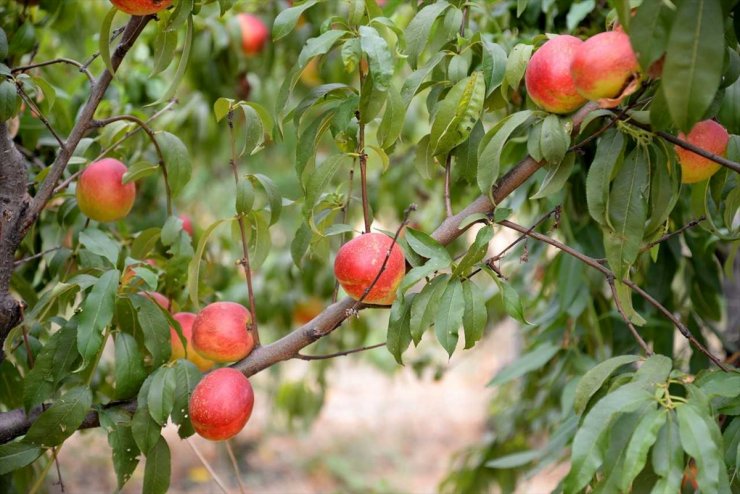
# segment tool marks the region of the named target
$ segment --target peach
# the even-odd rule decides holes
[[[106,158],[88,165],[78,179],[76,194],[78,205],[83,214],[94,220],[102,222],[109,222],[121,219],[128,215],[133,206],[136,195],[136,188],[134,183],[123,184],[122,179],[127,170],[126,166],[118,160],[110,158]]]
[[[302,300],[295,304],[293,311],[293,320],[295,324],[300,325],[306,324],[312,320],[321,313],[325,305],[323,301],[317,297],[309,297],[309,298]]]
[[[620,95],[634,76],[639,73],[639,65],[627,34],[620,31],[610,31],[597,34],[583,42],[575,51],[570,68],[571,75],[578,93],[588,100],[610,99]]]
[[[194,232],[193,227],[192,221],[189,215],[183,213],[179,215],[179,219],[182,221],[182,229],[192,237]]]
[[[393,244],[392,238],[380,233],[366,233],[349,241],[341,247],[337,254],[334,265],[334,272],[338,281],[350,297],[359,300],[378,274],[386,258],[388,249],[392,249],[385,268],[378,280],[363,301],[370,304],[385,305],[391,305],[396,295],[396,290],[405,274],[405,259],[402,251],[398,244]]]
[[[560,35],[549,40],[536,51],[528,63],[525,75],[525,84],[530,98],[539,106],[549,112],[563,114],[572,112],[584,104],[586,100],[577,92],[571,76],[570,68],[575,50],[583,43],[580,39],[567,35]]]
[[[221,363],[233,362],[242,359],[248,355],[254,347],[254,341],[251,333],[247,330],[247,326],[251,321],[251,314],[247,309],[238,303],[230,302],[215,302],[207,306],[199,312],[193,324],[192,335],[193,348],[205,358]]]
[[[248,55],[254,55],[260,53],[263,49],[266,42],[269,36],[269,32],[267,27],[261,19],[251,14],[242,13],[237,16],[241,28],[242,44],[243,51]]]
[[[141,16],[153,14],[165,9],[172,4],[172,0],[111,0],[111,3],[120,10],[131,15]]]
[[[248,379],[240,372],[232,368],[218,368],[209,373],[197,384],[189,400],[189,413],[192,424],[196,432],[201,436],[207,439],[216,441],[229,439],[241,431],[251,415],[254,403],[254,392]]]
[[[177,321],[181,327],[182,333],[186,341],[187,349],[187,359],[198,367],[198,369],[204,372],[213,367],[214,362],[204,358],[193,349],[192,344],[192,327],[196,318],[196,314],[185,312],[181,312],[173,315],[173,319]],[[185,349],[177,333],[173,327],[170,327],[171,341],[171,360],[175,360],[185,358]]]
[[[680,132],[678,137],[704,150],[717,155],[725,156],[729,140],[729,134],[723,126],[712,120],[706,120],[695,124],[687,136]],[[695,183],[707,179],[719,170],[720,165],[691,151],[685,149],[676,145],[675,149],[682,171],[682,183]]]
[[[164,295],[158,292],[154,291],[146,291],[139,294],[145,296],[150,299],[156,303],[162,308],[169,311],[172,305],[172,301]]]

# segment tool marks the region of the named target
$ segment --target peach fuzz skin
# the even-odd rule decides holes
[[[584,104],[586,100],[579,95],[571,78],[570,67],[574,52],[583,43],[580,39],[567,35],[560,35],[549,40],[536,51],[528,63],[525,75],[525,84],[530,98],[539,106],[548,112],[563,114],[572,112]]]
[[[250,14],[241,13],[237,16],[241,29],[243,51],[248,55],[255,55],[262,51],[269,36],[269,32],[267,27],[261,19]]]
[[[128,14],[142,16],[156,13],[167,8],[172,4],[172,0],[111,0],[111,3],[120,10]]]
[[[347,294],[355,300],[359,300],[378,274],[385,260],[388,250],[393,242],[392,238],[380,233],[366,233],[351,240],[342,246],[337,254],[334,265],[335,276]],[[405,259],[401,249],[396,243],[392,249],[385,269],[376,283],[363,301],[368,304],[385,305],[391,305],[396,295],[396,290],[405,274]]]
[[[606,98],[614,98],[620,95],[632,76],[639,72],[639,65],[631,45],[628,35],[620,31],[610,31],[597,34],[583,42],[575,52],[571,66],[571,74],[577,90],[585,98],[593,101]]]
[[[240,372],[232,368],[218,368],[209,373],[197,384],[189,401],[189,413],[193,427],[198,434],[207,439],[217,441],[231,438],[240,432],[251,415],[254,403],[254,392],[248,379]]]
[[[694,125],[687,136],[680,132],[678,137],[708,152],[725,157],[729,140],[729,134],[723,126],[713,120],[705,120]],[[720,165],[691,151],[675,145],[675,149],[682,171],[682,183],[696,183],[709,178],[720,169]]]
[[[254,341],[246,326],[251,322],[251,315],[247,309],[241,305],[233,302],[216,302],[207,306],[198,313],[193,325],[193,347],[201,356],[219,363],[227,363],[241,360],[249,354],[254,347]]]
[[[79,208],[90,219],[102,222],[109,222],[121,219],[128,215],[133,206],[136,195],[136,188],[134,183],[123,184],[122,179],[127,170],[126,166],[119,161],[111,158],[106,158],[91,164],[84,170],[77,182],[76,196]]]
[[[214,362],[204,358],[192,347],[192,327],[196,318],[196,314],[184,312],[181,312],[173,315],[173,319],[179,323],[187,345],[187,359],[198,367],[200,371],[205,372],[213,367]],[[177,333],[174,328],[170,327],[171,343],[171,360],[175,360],[185,358],[185,349]]]

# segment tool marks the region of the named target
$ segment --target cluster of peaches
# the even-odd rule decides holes
[[[525,74],[525,84],[529,95],[533,102],[548,112],[562,114],[571,113],[588,101],[598,101],[603,108],[617,106],[621,100],[637,89],[641,78],[640,67],[627,34],[618,29],[597,34],[584,41],[571,35],[554,36],[541,46],[530,59]],[[687,135],[680,133],[678,138],[716,155],[725,156],[730,136],[723,126],[712,120],[705,120],[696,124]],[[682,183],[694,183],[707,179],[719,170],[719,164],[676,145],[676,151],[682,171]],[[652,76],[662,71],[662,60],[647,70]]]

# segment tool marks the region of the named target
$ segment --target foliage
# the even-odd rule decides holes
[[[347,321],[341,331],[321,326],[313,354],[339,353],[383,340],[396,363],[422,367],[430,364],[410,346],[433,339],[446,356],[472,348],[492,325],[507,316],[518,322],[524,353],[490,380],[498,394],[491,406],[491,438],[461,453],[440,489],[450,492],[480,492],[494,483],[509,492],[523,475],[569,459],[571,469],[558,488],[564,492],[677,492],[693,467],[700,492],[729,492],[740,488],[740,373],[718,370],[710,355],[738,352],[722,287],[734,274],[740,238],[740,175],[726,167],[702,184],[682,185],[674,148],[656,132],[684,133],[700,120],[716,118],[732,133],[727,159],[740,161],[739,7],[733,0],[613,2],[532,0],[490,1],[311,0],[299,3],[180,0],[147,24],[118,69],[120,29],[135,22],[98,0],[81,13],[72,0],[42,0],[37,8],[11,2],[0,5],[0,131],[10,130],[28,165],[29,194],[38,198],[56,168],[63,172],[52,196],[16,249],[10,291],[27,305],[21,322],[5,333],[0,374],[0,408],[42,411],[22,438],[0,445],[0,485],[27,491],[26,481],[48,473],[52,455],[94,410],[107,435],[120,488],[127,482],[140,459],[145,460],[144,491],[163,492],[169,487],[170,451],[160,429],[171,418],[183,439],[194,433],[185,408],[200,374],[187,360],[170,361],[169,326],[179,329],[170,313],[199,308],[216,299],[246,301],[251,294],[233,261],[241,260],[243,231],[261,336],[277,353],[270,365],[299,355],[289,351],[293,306],[312,295],[330,305],[335,289],[329,260],[369,214],[376,220],[374,228],[396,234],[410,265],[392,308]],[[551,31],[591,36],[617,21],[629,35],[643,71],[640,89],[611,110],[588,107],[568,116],[549,115],[527,100],[523,79],[529,57]],[[89,223],[78,211],[74,191],[75,174],[103,155],[123,160],[138,188],[133,214],[114,224]],[[301,382],[289,381],[274,371],[274,401],[288,423],[308,423],[321,410],[330,362],[319,359]],[[249,10],[271,20],[273,42],[257,59],[244,56],[235,13]],[[75,148],[64,150],[55,135],[73,136],[94,90],[84,71],[97,78],[109,71],[114,78]],[[492,241],[523,222],[512,248],[494,253]],[[198,226],[193,238],[182,229],[181,212],[191,215]],[[144,293],[158,290],[173,302],[164,309]],[[57,57],[84,62],[83,70],[69,62],[28,67]],[[341,323],[347,316],[341,303],[325,310]],[[247,373],[261,371],[248,358],[234,365]],[[655,355],[649,355],[629,330],[636,329]],[[663,61],[661,76],[649,76],[650,68]],[[415,202],[410,219],[402,214]]]

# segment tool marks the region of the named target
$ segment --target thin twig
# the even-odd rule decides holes
[[[359,122],[358,139],[358,146],[357,150],[359,158],[361,181],[361,188],[362,204],[364,224],[364,233],[369,233],[371,230],[372,219],[371,219],[368,196],[367,185],[367,155],[365,151],[365,124],[358,109],[356,116]],[[363,73],[362,64],[360,64],[360,95],[364,88],[365,74]]]
[[[101,128],[118,121],[129,121],[134,123],[145,132],[154,146],[158,156],[159,160],[158,164],[162,171],[165,184],[168,216],[173,215],[172,198],[172,194],[166,165],[163,152],[152,129],[148,126],[146,122],[132,115],[120,115],[101,120],[92,120],[89,124],[89,128]]]
[[[33,260],[43,256],[51,252],[58,250],[62,248],[61,246],[57,246],[46,250],[42,252],[26,257],[14,261],[14,268],[25,263]]]
[[[129,132],[128,132],[101,152],[98,156],[91,161],[92,163],[101,159],[131,137],[135,135],[142,130],[142,127],[138,126]],[[148,118],[145,123],[149,124],[171,109],[179,101],[175,98],[173,98],[161,109]],[[54,190],[54,194],[56,194],[63,190],[73,181],[77,179],[84,170],[83,168],[73,174],[58,185]]]
[[[23,66],[15,67],[11,69],[11,73],[24,72],[36,68],[47,66],[54,64],[65,63],[78,67],[80,72],[87,76],[89,81],[94,84],[95,81],[93,76],[88,69],[88,68],[81,63],[75,60],[67,58],[60,57],[51,60]]]
[[[242,266],[245,274],[251,315],[251,320],[248,326],[248,330],[252,335],[255,346],[260,346],[260,337],[259,335],[255,301],[252,280],[252,273],[249,256],[248,242],[246,235],[246,227],[243,214],[237,213],[237,221],[239,226],[243,252],[243,257],[239,262]],[[232,169],[236,186],[238,189],[239,181],[239,177],[237,165],[237,156],[234,132],[233,115],[233,109],[230,108],[227,119],[230,135],[231,156],[230,161],[230,165]]]
[[[452,208],[451,201],[450,186],[451,188],[451,163],[452,157],[449,153],[446,158],[445,165],[444,192],[444,201],[447,217],[450,217],[454,215]]]
[[[707,151],[686,141],[666,132],[659,130],[654,130],[651,126],[632,120],[630,116],[619,116],[618,118],[638,128],[652,133],[673,144],[683,148],[712,161],[720,165],[730,169],[737,173],[740,173],[740,163],[730,160],[726,158]]]
[[[350,168],[348,186],[347,197],[343,206],[342,207],[342,223],[347,224],[352,195],[354,175],[355,171],[356,160],[353,159],[352,167]],[[340,286],[338,280],[335,280],[335,284],[332,296],[332,303],[336,302],[338,297],[339,287]],[[346,242],[346,233],[341,234],[342,243]]]
[[[19,94],[29,107],[48,129],[60,146],[63,151],[66,146],[64,141],[51,124],[35,102],[25,91],[19,81],[16,81],[16,86]]]
[[[186,441],[194,452],[202,464],[210,474],[212,478],[220,488],[224,494],[229,494],[228,490],[225,485],[218,476],[205,458],[200,451],[195,445],[192,440],[192,438],[187,438]]]
[[[36,494],[42,487],[50,469],[53,463],[55,463],[56,458],[61,448],[61,444],[56,448],[52,448],[51,457],[40,473],[36,479],[36,481],[28,492],[31,494]]]
[[[376,344],[353,349],[329,354],[321,355],[306,355],[298,353],[295,358],[306,361],[325,360],[348,355],[378,348],[385,346],[386,342]]]
[[[615,277],[614,273],[594,259],[552,238],[535,232],[531,232],[525,227],[507,220],[498,223],[506,227],[526,234],[533,239],[549,244],[566,253],[574,257],[585,264],[599,271],[606,277]],[[655,299],[633,282],[629,280],[620,280],[625,284],[641,296],[649,303],[665,315],[688,340],[696,348],[705,355],[722,370],[727,371],[727,369],[718,358],[713,355],[695,338],[684,324],[679,320],[666,308]]]
[[[232,448],[230,440],[224,441],[227,451],[229,457],[231,461],[239,487],[241,494],[246,494],[246,490],[244,485],[242,481],[241,474],[237,461]]]
[[[607,276],[607,282],[610,288],[616,308],[619,313],[632,334],[647,356],[652,356],[653,352],[652,351],[636,329],[626,313],[619,298],[614,277],[612,276]]]

